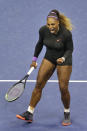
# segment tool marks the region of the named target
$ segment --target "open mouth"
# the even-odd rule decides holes
[[[56,29],[53,28],[51,29],[50,30],[50,31],[54,31]]]
[[[53,33],[55,32],[55,29],[50,29],[50,32]]]

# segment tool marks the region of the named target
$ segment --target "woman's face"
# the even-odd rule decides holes
[[[50,18],[52,17],[48,18],[47,19],[47,26],[52,34],[56,34],[58,32],[59,28],[59,21],[54,18]]]

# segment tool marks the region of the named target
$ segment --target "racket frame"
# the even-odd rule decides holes
[[[8,94],[13,87],[14,89],[15,84],[16,85],[20,83],[23,83],[24,85],[24,89],[25,89],[26,82],[29,76],[34,69],[34,67],[31,67],[29,71],[27,73],[27,75],[26,75],[18,82],[12,85],[14,86],[11,87],[10,87],[5,95],[5,100],[9,102],[15,101],[16,100],[23,94],[24,90],[23,89],[23,91],[20,95],[20,96],[13,98],[15,99],[9,100],[8,99]]]

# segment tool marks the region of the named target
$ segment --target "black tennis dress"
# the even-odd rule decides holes
[[[70,31],[65,28],[64,26],[60,26],[59,28],[59,32],[58,30],[57,34],[52,34],[47,26],[45,25],[46,26],[42,26],[39,31],[39,39],[37,43],[35,48],[34,55],[36,57],[38,57],[44,45],[45,47],[46,45],[46,52],[44,58],[48,60],[54,64],[57,65],[72,65],[72,60],[73,44],[72,35]],[[65,57],[65,62],[64,62],[61,64],[57,64],[56,60],[59,58],[62,58],[60,57]]]

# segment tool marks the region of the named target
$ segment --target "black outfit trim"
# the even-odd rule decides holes
[[[64,26],[60,26],[59,29],[58,33],[56,34],[52,34],[49,30],[46,25],[44,26],[42,26],[39,31],[39,39],[36,45],[34,55],[36,57],[38,57],[43,47],[44,44],[46,47],[46,52],[44,58],[52,62],[53,64],[58,65],[72,65],[72,60],[73,44],[72,35],[70,31],[65,28]],[[65,57],[65,62],[64,62],[61,64],[57,64],[56,60],[59,58],[62,58],[60,57]]]

